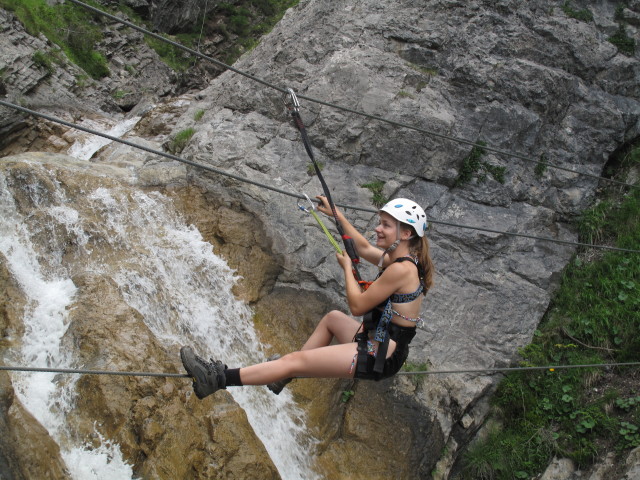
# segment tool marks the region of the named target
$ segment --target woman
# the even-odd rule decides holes
[[[198,398],[203,398],[218,390],[231,386],[254,385],[267,385],[277,395],[293,377],[357,378],[377,380],[389,377],[398,372],[408,357],[408,346],[415,334],[423,296],[432,285],[433,267],[425,234],[427,222],[424,210],[413,201],[401,198],[388,202],[379,212],[380,220],[376,230],[376,246],[371,245],[345,218],[341,211],[336,212],[345,234],[353,238],[360,257],[380,267],[380,274],[364,292],[352,274],[352,262],[347,253],[335,254],[344,274],[348,306],[354,316],[364,315],[363,324],[339,311],[332,311],[323,317],[301,350],[266,362],[242,368],[229,369],[220,361],[207,362],[196,355],[190,347],[181,347],[181,357],[184,367],[193,380],[193,387]],[[330,216],[332,212],[325,196],[318,196],[320,203],[318,210]],[[334,337],[338,343],[332,344]]]

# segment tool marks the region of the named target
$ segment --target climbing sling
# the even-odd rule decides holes
[[[353,272],[355,278],[361,286],[365,283],[361,277],[357,266],[360,261],[353,239],[344,233],[343,227],[338,219],[336,208],[332,200],[329,189],[323,177],[320,169],[315,159],[307,133],[299,112],[300,105],[294,91],[288,87],[288,92],[285,96],[285,104],[290,112],[296,126],[300,133],[306,151],[313,164],[314,169],[323,189],[324,195],[328,200],[335,222],[337,230],[343,241],[344,247],[352,262]]]

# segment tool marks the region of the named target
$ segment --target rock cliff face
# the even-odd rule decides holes
[[[590,5],[596,21],[584,22],[571,18],[554,2],[346,2],[301,2],[252,53],[234,65],[281,87],[289,86],[301,94],[445,135],[484,141],[495,147],[595,175],[602,173],[610,154],[639,135],[639,57],[623,55],[607,39],[618,27],[612,4]],[[574,249],[563,245],[440,225],[438,221],[572,241],[577,238],[569,222],[592,201],[598,183],[591,178],[551,168],[537,176],[533,164],[489,153],[483,159],[490,165],[506,167],[503,184],[490,176],[459,185],[456,180],[471,146],[397,127],[303,100],[303,117],[334,197],[348,205],[367,206],[372,194],[361,186],[382,179],[386,196],[409,196],[423,202],[435,224],[429,234],[439,275],[425,305],[427,328],[417,336],[410,361],[438,369],[503,366],[514,360],[517,348],[527,343],[547,306],[556,281]],[[306,174],[307,160],[294,128],[286,121],[279,93],[229,71],[216,79],[196,100],[176,125],[175,132],[193,125],[197,131],[183,154],[198,161],[238,172],[253,180],[315,194],[320,185]],[[261,217],[277,251],[287,255],[278,284],[341,289],[331,255],[310,220],[293,216],[291,202],[265,191],[193,171],[193,182],[240,202]],[[450,375],[430,378],[419,387],[416,395],[438,417],[438,427],[429,434],[449,440],[452,451],[480,426],[488,405],[482,399],[497,379],[491,376]],[[370,230],[376,221],[369,214],[349,213],[358,226]],[[432,467],[437,459],[431,451],[424,453],[423,464]],[[202,123],[194,124],[192,117],[197,108],[206,110]],[[629,35],[637,37],[636,27],[627,26]]]
[[[529,341],[548,304],[560,274],[573,253],[572,246],[452,226],[457,224],[572,241],[578,238],[570,221],[590,204],[599,185],[593,178],[553,168],[537,172],[533,163],[489,152],[482,157],[486,169],[505,167],[503,182],[480,169],[469,183],[457,181],[471,146],[443,136],[485,141],[489,146],[596,176],[602,174],[612,153],[640,135],[640,53],[623,54],[607,39],[623,25],[628,36],[638,40],[639,1],[630,2],[618,13],[614,2],[574,2],[593,13],[593,22],[571,18],[556,1],[336,1],[314,0],[293,8],[255,50],[241,58],[234,66],[281,87],[290,87],[302,95],[417,127],[435,135],[396,126],[302,99],[302,116],[336,202],[373,209],[371,191],[361,185],[383,180],[385,197],[408,196],[423,204],[433,221],[429,234],[438,275],[425,304],[426,330],[420,331],[412,347],[410,362],[437,370],[506,366],[516,359],[516,350]],[[265,339],[279,350],[297,348],[318,315],[336,305],[343,307],[341,278],[331,250],[312,220],[298,213],[292,198],[110,144],[93,157],[94,162],[126,164],[135,170],[138,188],[167,188],[188,217],[245,278],[235,292],[253,304]],[[416,383],[402,377],[377,384],[297,384],[292,388],[310,413],[309,425],[322,433],[317,450],[317,468],[329,478],[368,478],[376,452],[389,451],[389,443],[402,446],[385,458],[389,477],[400,471],[403,478],[428,478],[436,467],[444,479],[460,449],[480,428],[497,375],[430,376]],[[181,156],[296,193],[319,194],[319,182],[307,173],[307,157],[284,109],[280,93],[229,71],[212,81],[206,89],[156,109],[140,101],[131,113],[143,117],[127,138],[159,149],[187,127],[196,131]],[[121,404],[107,406],[89,397],[77,424],[86,424],[97,409],[113,420],[105,428],[130,458],[150,456],[158,459],[158,466],[137,467],[150,475],[172,462],[162,455],[176,439],[159,433],[170,416],[183,408],[172,392],[155,397],[139,385],[125,388]],[[4,137],[5,153],[31,148],[60,152],[66,129],[42,123],[38,142],[16,144],[19,134]],[[107,282],[82,274],[74,281],[86,291],[86,309],[97,309],[91,291],[115,292]],[[88,359],[115,355],[105,333],[100,343],[81,352]],[[376,221],[371,213],[348,210],[347,214],[361,229],[371,231]],[[79,321],[64,340],[73,343],[91,336],[92,326]],[[109,392],[119,382],[86,379],[78,387]],[[20,93],[29,99],[52,96],[51,89],[36,79],[37,88]],[[332,403],[343,389],[354,389],[355,397],[345,406]],[[300,304],[283,311],[281,306],[309,302],[313,315],[300,321]],[[20,322],[7,313],[5,331],[20,332]],[[134,366],[139,360],[121,344],[118,354]],[[279,332],[277,313],[285,317],[294,333]],[[73,82],[62,72],[54,78],[65,92]],[[150,444],[135,445],[130,432],[144,432]],[[134,402],[147,412],[125,415],[127,402]],[[5,115],[6,129],[16,132],[21,121]],[[234,441],[213,436],[213,441],[232,452]],[[169,368],[176,361],[160,356],[156,366]],[[18,72],[11,72],[4,91],[10,90]],[[318,403],[308,388],[325,392]],[[136,311],[127,311],[122,317],[135,321]],[[149,389],[163,391],[167,388],[159,383]],[[126,416],[129,430],[119,428]],[[39,50],[39,39],[28,39]]]

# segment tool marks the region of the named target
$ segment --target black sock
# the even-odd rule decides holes
[[[227,387],[232,386],[243,386],[242,382],[240,378],[240,372],[239,374],[240,369],[238,368],[230,369],[228,368],[225,370],[226,384]]]

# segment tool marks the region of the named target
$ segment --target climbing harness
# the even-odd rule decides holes
[[[396,259],[395,262],[412,261],[418,269],[420,285],[414,292],[406,294],[393,294],[385,302],[363,315],[362,332],[356,334],[354,339],[358,344],[357,372],[362,376],[367,374],[370,353],[369,344],[372,339],[379,342],[373,367],[374,379],[384,378],[383,376],[389,343],[391,339],[396,340],[397,348],[401,345],[406,349],[416,332],[416,328],[423,323],[423,319],[419,317],[414,319],[398,314],[393,308],[392,303],[408,303],[419,297],[424,291],[423,272],[417,259],[409,256]],[[417,327],[401,327],[391,322],[394,314],[414,323]]]
[[[336,208],[331,197],[329,189],[323,177],[320,169],[315,159],[307,133],[299,112],[300,104],[293,89],[288,88],[284,100],[285,105],[291,114],[295,125],[299,131],[306,151],[313,164],[314,169],[323,189],[324,195],[328,200],[335,222],[338,232],[343,241],[345,249],[352,262],[353,272],[355,278],[361,285],[362,279],[357,267],[360,261],[353,239],[344,233],[343,227],[338,219]]]

